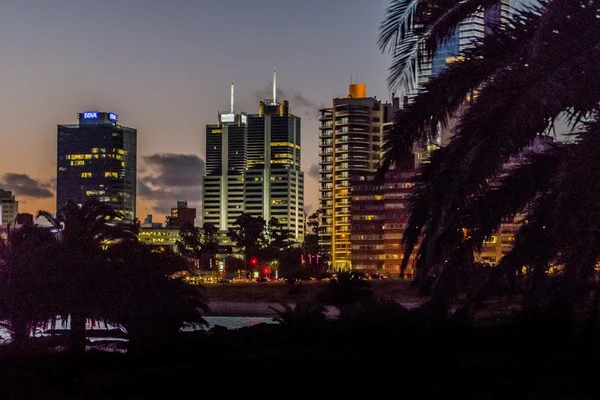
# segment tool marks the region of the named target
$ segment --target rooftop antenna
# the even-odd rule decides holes
[[[234,81],[232,81],[231,86],[230,103],[230,113],[234,114]]]
[[[276,97],[276,70],[274,67],[273,78],[273,103],[276,104],[277,104]]]

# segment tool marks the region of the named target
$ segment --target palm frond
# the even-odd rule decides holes
[[[463,59],[450,65],[439,75],[431,79],[420,91],[408,107],[397,112],[392,129],[384,135],[384,155],[377,177],[382,180],[389,167],[413,152],[416,145],[433,142],[439,137],[438,127],[448,130],[448,123],[468,107],[470,98],[499,72],[509,67],[512,61],[527,54],[527,38],[529,30],[539,24],[539,14],[522,14],[523,23],[497,32],[483,40],[479,46],[466,50],[463,54]]]
[[[432,54],[451,34],[453,34],[463,21],[467,20],[472,15],[477,12],[482,12],[493,6],[499,6],[499,0],[467,0],[458,2],[452,7],[446,10],[434,21],[429,29],[425,42],[426,53]]]
[[[380,32],[378,40],[378,44],[381,51],[386,51],[389,47],[392,52],[397,50],[396,46],[406,38],[414,27],[414,15],[419,4],[419,0],[396,0],[391,3],[386,10],[386,16],[379,28]]]

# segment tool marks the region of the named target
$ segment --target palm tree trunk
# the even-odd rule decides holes
[[[530,311],[537,311],[541,307],[541,303],[543,288],[546,280],[545,267],[539,264],[535,264],[533,270],[529,291],[524,298],[526,302],[524,305],[524,309]]]
[[[26,348],[28,340],[29,334],[27,323],[23,320],[18,318],[14,318],[11,322],[12,336],[12,341],[15,348],[22,350]]]
[[[85,354],[86,340],[86,319],[84,313],[77,311],[71,314],[71,331],[70,338],[68,346],[69,353],[74,356],[81,356]]]

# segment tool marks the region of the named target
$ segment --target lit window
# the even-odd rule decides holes
[[[82,178],[90,178],[92,177],[92,173],[90,172],[82,172],[81,175]]]

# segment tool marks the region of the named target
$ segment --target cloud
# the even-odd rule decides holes
[[[7,190],[11,190],[16,195],[30,198],[41,199],[50,198],[54,196],[54,192],[50,189],[53,188],[52,180],[48,182],[43,182],[35,179],[26,174],[10,173],[6,173],[1,176],[0,187],[1,187]]]
[[[145,163],[149,170],[143,170],[147,175],[148,182],[156,186],[172,186],[176,187],[183,186],[194,186],[201,185],[202,179],[205,172],[205,162],[196,155],[187,154],[159,153],[143,157]]]
[[[317,180],[319,179],[319,169],[320,169],[318,164],[315,164],[311,165],[308,171],[308,175],[314,179]]]
[[[189,154],[158,153],[142,157],[145,164],[140,172],[137,184],[137,195],[141,198],[151,201],[153,205],[146,211],[164,214],[168,214],[171,208],[176,206],[178,200],[188,201],[188,206],[199,208],[202,196],[202,178],[205,172],[205,162],[196,155]]]

